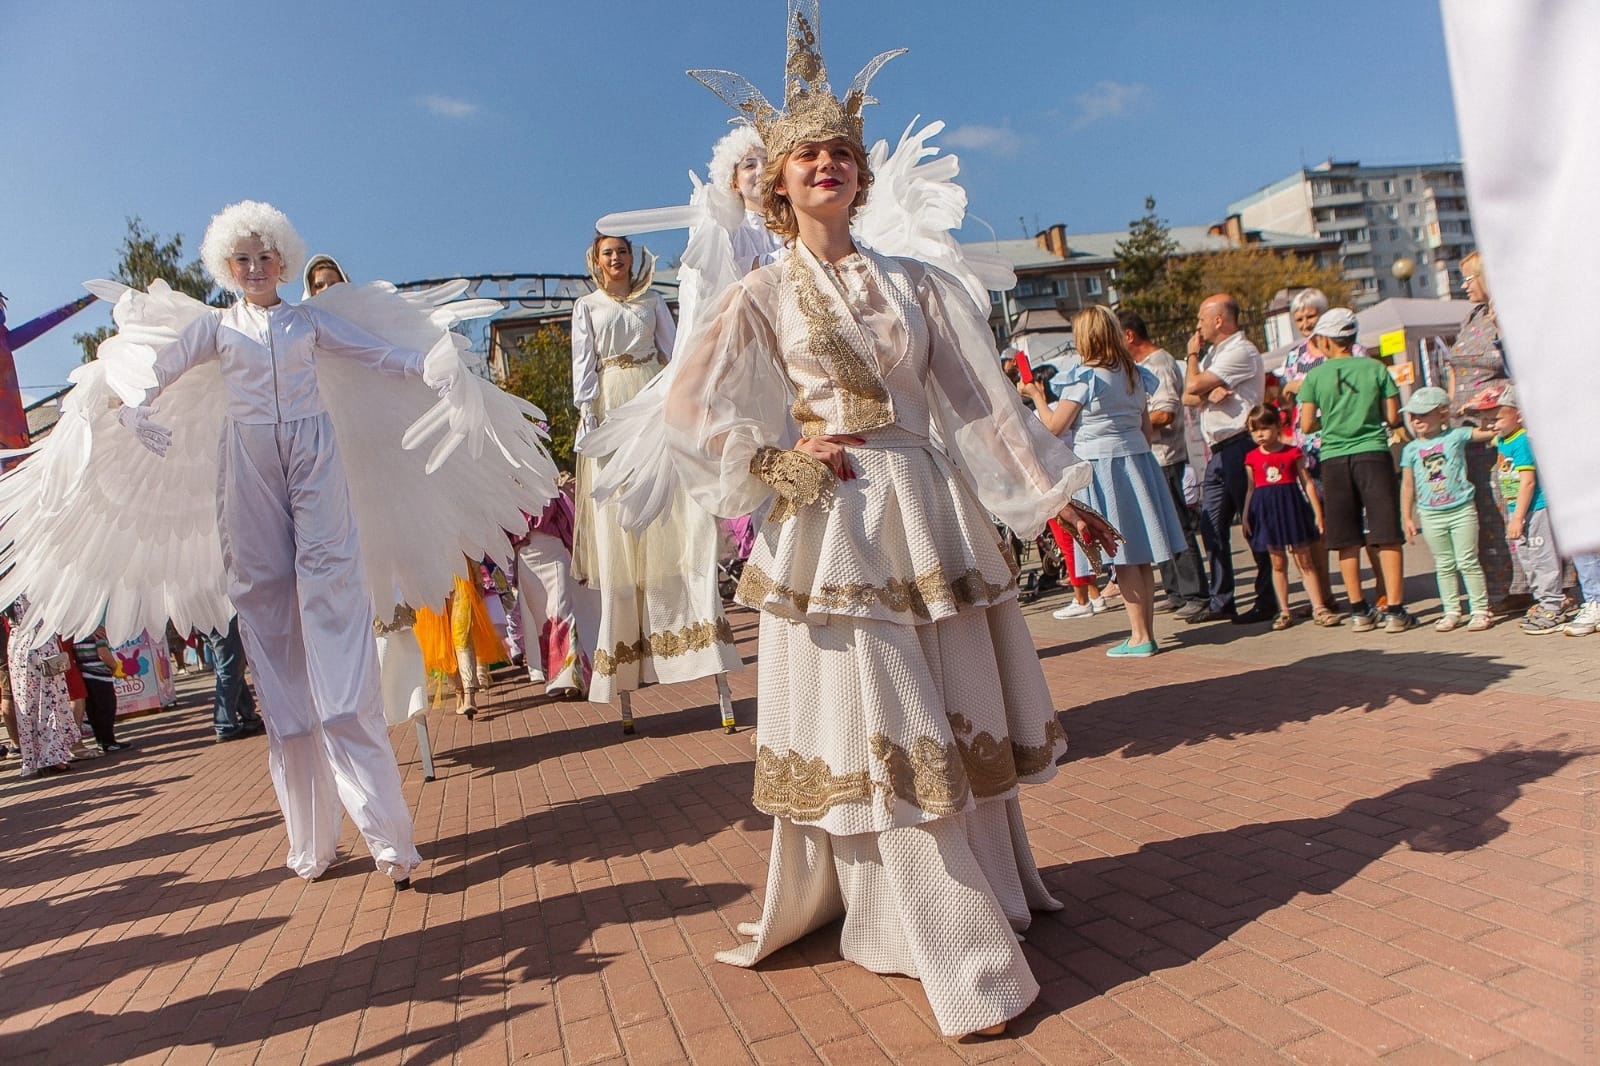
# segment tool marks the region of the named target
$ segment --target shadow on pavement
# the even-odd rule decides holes
[[[1411,705],[1426,705],[1442,689],[1477,693],[1508,677],[1518,666],[1487,656],[1466,653],[1396,652],[1359,649],[1310,657],[1291,664],[1137,690],[1084,704],[1063,714],[1069,740],[1068,761],[1091,759],[1120,752],[1124,758],[1157,754],[1214,740],[1276,731],[1284,725],[1343,711],[1373,712],[1400,700]]]
[[[405,1062],[425,1064],[451,1061],[472,1042],[553,1000],[559,978],[599,972],[620,956],[584,946],[595,929],[632,920],[638,907],[673,917],[713,910],[746,894],[746,887],[727,884],[696,885],[678,877],[627,885],[608,885],[526,902],[392,936],[336,956],[314,959],[283,971],[250,989],[230,988],[169,1000],[157,1009],[79,1010],[60,1014],[6,1039],[7,1059],[65,1056],[79,1066],[107,1066],[153,1050],[191,1045],[211,1048],[258,1047],[273,1035],[356,1014],[373,1005],[411,1004],[410,1027],[360,1051],[360,1059],[405,1057]],[[125,955],[102,980],[98,972],[88,987],[98,987],[131,968],[146,969],[152,961],[182,959],[195,955],[188,936],[151,934],[101,947],[107,957]],[[224,935],[239,942],[262,931],[258,922],[232,922],[207,933],[208,941]],[[521,993],[501,1010],[456,1013],[458,1005],[506,1000],[519,988]],[[45,986],[52,1001],[81,996],[87,989],[53,982]],[[553,924],[550,914],[579,914],[587,920]],[[20,985],[10,968],[3,973],[9,997]],[[49,958],[28,965],[44,967]]]
[[[1306,893],[1329,894],[1360,875],[1367,865],[1398,846],[1434,853],[1455,853],[1481,847],[1506,832],[1510,825],[1502,815],[1527,785],[1594,751],[1553,747],[1511,748],[1439,768],[1428,777],[1352,803],[1328,816],[1266,822],[1149,844],[1132,853],[1055,866],[1044,871],[1045,882],[1067,905],[1064,911],[1036,916],[1024,948],[1043,988],[1039,1001],[1012,1028],[1018,1036],[1043,1018],[1152,973],[1198,959],[1250,923]]]

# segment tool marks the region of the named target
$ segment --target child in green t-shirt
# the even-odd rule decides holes
[[[1300,429],[1307,434],[1321,429],[1321,465],[1327,547],[1338,551],[1340,570],[1352,610],[1352,627],[1356,632],[1375,629],[1379,620],[1377,607],[1368,607],[1361,592],[1360,558],[1362,545],[1377,547],[1382,592],[1387,602],[1386,632],[1400,633],[1416,624],[1404,605],[1403,556],[1398,479],[1388,444],[1390,430],[1400,422],[1398,391],[1385,365],[1376,359],[1352,357],[1358,326],[1356,316],[1347,308],[1333,308],[1320,317],[1308,342],[1326,359],[1307,374],[1298,393]]]

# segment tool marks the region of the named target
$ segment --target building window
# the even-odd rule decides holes
[[[1361,191],[1364,196],[1370,195],[1370,183],[1365,181],[1361,182]]]
[[[1101,296],[1103,291],[1101,278],[1097,275],[1090,275],[1085,280],[1085,290],[1088,295],[1093,296]]]
[[[1327,196],[1330,192],[1330,183],[1325,179],[1319,179],[1313,182],[1313,196]]]
[[[1413,192],[1414,184],[1413,179],[1405,179],[1403,183],[1403,191],[1408,194]]]
[[[1383,183],[1383,191],[1385,195],[1392,195],[1394,191],[1394,184],[1392,180],[1385,180]]]
[[[1471,220],[1463,219],[1460,223],[1460,231],[1463,235],[1470,236],[1472,235]]]
[[[1421,226],[1414,226],[1411,230],[1412,238],[1415,240],[1420,242],[1423,238],[1423,231]]]
[[[1401,230],[1397,227],[1391,227],[1389,231],[1389,240],[1393,242],[1401,240]]]
[[[1421,274],[1415,279],[1418,287],[1424,290],[1428,288],[1428,278],[1426,274]]]
[[[1413,218],[1417,216],[1417,203],[1409,203],[1407,206],[1407,216]]]
[[[1387,217],[1391,220],[1397,220],[1399,216],[1398,206],[1392,204],[1387,206]]]

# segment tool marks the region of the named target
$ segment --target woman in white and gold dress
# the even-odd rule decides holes
[[[985,511],[1029,537],[1057,515],[1079,537],[1109,543],[1113,531],[1070,499],[1090,478],[1089,467],[1027,414],[1001,370],[983,309],[953,277],[916,260],[882,257],[854,244],[849,223],[872,181],[860,133],[866,82],[887,57],[874,60],[841,101],[832,95],[815,41],[815,2],[792,0],[786,109],[778,112],[744,79],[722,72],[691,72],[754,120],[772,157],[762,179],[769,226],[793,243],[787,259],[742,278],[683,343],[665,402],[666,428],[690,492],[719,515],[743,514],[776,497],[735,598],[760,612],[760,692],[754,804],[775,819],[766,896],[760,921],[740,927],[753,941],[717,958],[746,967],[842,914],[841,953],[871,970],[919,977],[943,1032],[996,1034],[1039,990],[1015,938],[1035,909],[1057,909],[1034,864],[1018,801],[1019,784],[1049,780],[1067,744],[1016,597],[1015,565]]]
[[[588,699],[604,703],[619,695],[625,733],[634,731],[628,693],[646,684],[680,682],[717,674],[725,727],[731,733],[734,725],[725,674],[743,667],[715,585],[719,536],[712,518],[686,499],[638,534],[623,529],[610,512],[597,512],[591,493],[596,461],[578,457],[577,516],[573,554],[573,575],[601,592],[600,626]],[[636,273],[632,245],[626,238],[597,236],[589,248],[588,264],[597,289],[574,302],[572,328],[574,401],[580,409],[579,438],[602,423],[608,412],[629,401],[658,374],[671,356],[676,330],[663,298],[650,287],[654,264],[648,261]]]

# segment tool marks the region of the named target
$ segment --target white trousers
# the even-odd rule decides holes
[[[598,592],[578,583],[572,576],[571,556],[560,539],[534,530],[517,555],[517,596],[526,665],[531,678],[544,680],[548,689],[574,688],[586,694],[591,680],[592,658],[599,627],[600,602]]]
[[[371,606],[345,474],[329,418],[325,415],[273,425],[225,424],[222,443],[218,499],[223,562],[261,702],[269,740],[269,767],[290,838],[287,865],[305,879],[318,877],[334,860],[343,811],[348,810],[382,873],[397,880],[420,863],[394,754],[385,729]]]

